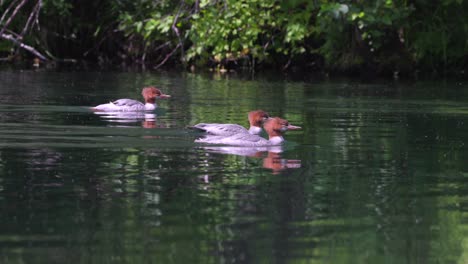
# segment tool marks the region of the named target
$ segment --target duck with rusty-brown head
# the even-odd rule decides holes
[[[302,127],[291,125],[287,120],[277,117],[267,119],[263,125],[264,129],[268,135],[270,139],[266,139],[260,136],[247,133],[234,134],[234,135],[226,137],[224,136],[206,136],[201,138],[194,141],[200,143],[212,144],[225,145],[240,146],[253,147],[274,146],[281,145],[284,141],[283,135],[286,131],[291,130],[298,130]]]
[[[231,136],[237,134],[244,134],[244,133],[256,135],[260,134],[262,131],[262,126],[265,121],[270,118],[269,114],[262,110],[255,110],[248,113],[248,118],[250,126],[248,130],[242,126],[237,124],[210,123],[200,123],[189,127],[189,128],[205,132],[209,135],[224,136]]]
[[[106,104],[102,104],[91,108],[93,111],[114,112],[124,111],[128,112],[147,111],[151,111],[157,108],[156,99],[170,98],[170,95],[165,94],[159,89],[155,87],[151,86],[143,88],[142,92],[142,96],[144,97],[145,102],[143,103],[139,101],[131,99],[119,99],[115,101],[110,102]]]

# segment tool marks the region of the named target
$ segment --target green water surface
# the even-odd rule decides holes
[[[468,263],[468,184],[468,84],[456,82],[357,81],[307,78],[294,80],[285,76],[256,76],[167,73],[18,71],[3,70],[0,76],[0,263]],[[247,111],[261,108],[274,116],[280,116],[304,129],[285,134],[287,144],[279,150],[263,151],[223,148],[208,148],[193,142],[199,135],[185,127],[201,122],[236,123],[247,126]],[[159,108],[149,115],[97,115],[86,107],[121,98],[140,99],[140,89],[146,85],[156,85],[173,97],[158,102]]]

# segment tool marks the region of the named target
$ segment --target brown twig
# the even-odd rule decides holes
[[[34,23],[33,21],[35,20],[34,17],[38,18],[37,17],[38,12],[39,13],[41,5],[42,0],[38,0],[31,13],[21,33],[20,32],[21,39],[27,31],[31,23],[31,28]]]
[[[153,48],[153,52],[163,48],[166,46],[168,46],[170,43],[170,41],[168,41],[160,45],[154,49]]]
[[[291,57],[290,57],[287,62],[282,68],[283,71],[286,71],[289,67],[290,66],[292,59],[291,61]]]
[[[2,29],[0,29],[0,36],[3,35],[3,34],[5,30],[11,22],[16,15],[19,10],[25,4],[27,0],[22,0],[15,9],[11,15],[7,20],[4,25]]]
[[[155,65],[154,69],[157,69],[163,65],[175,52],[181,45],[180,42],[174,49],[173,51],[166,55],[165,59],[160,63],[156,66]]]
[[[89,53],[94,50],[97,50],[108,37],[111,37],[112,32],[111,31],[107,31],[106,35],[99,40],[94,46],[83,53],[83,56],[88,56]]]
[[[4,13],[0,19],[0,23],[1,25],[6,16],[10,11],[11,8],[15,5],[17,1],[20,1],[18,0],[13,0],[4,12]]]
[[[48,59],[34,48],[30,46],[23,43],[17,39],[12,36],[14,35],[8,34],[2,34],[1,33],[0,38],[11,41],[12,42],[22,48],[28,51],[36,56],[40,59],[44,61],[47,61]]]
[[[181,46],[181,60],[185,65],[185,56],[183,48],[183,42],[178,29],[176,26],[178,19],[182,11],[183,5],[184,5],[184,1],[183,0],[178,11],[171,27],[172,29],[175,33],[178,38],[179,42],[180,43],[176,46],[178,47]]]
[[[15,32],[12,31],[8,29],[5,29],[5,31],[7,34],[11,34],[13,36],[17,39],[20,38],[20,35]]]
[[[201,1],[197,0],[196,0],[194,5],[194,9],[195,13],[198,13],[199,11],[199,2]]]

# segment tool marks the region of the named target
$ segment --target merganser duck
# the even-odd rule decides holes
[[[231,136],[236,134],[240,134],[244,133],[256,135],[260,134],[262,130],[261,125],[269,118],[269,114],[262,110],[256,110],[248,113],[248,118],[250,126],[249,130],[240,125],[236,124],[230,124],[208,123],[200,123],[188,128],[197,129],[203,131],[211,135],[224,136]]]
[[[98,111],[150,111],[154,110],[157,106],[156,99],[169,98],[169,95],[163,93],[157,88],[151,86],[149,87],[145,87],[142,91],[142,95],[145,99],[145,103],[140,102],[136,100],[130,99],[120,99],[106,104],[102,104],[92,108],[93,110]]]
[[[222,136],[212,136],[208,135],[203,138],[201,138],[194,141],[200,143],[216,144],[238,146],[254,147],[271,146],[281,145],[284,141],[283,134],[288,130],[297,130],[302,128],[300,127],[291,125],[287,120],[277,117],[273,117],[275,118],[270,118],[265,122],[263,127],[269,136],[268,140],[257,135],[253,135],[248,133],[241,133],[226,137]]]

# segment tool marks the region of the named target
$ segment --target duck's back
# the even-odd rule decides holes
[[[95,107],[94,108],[95,110],[106,111],[142,111],[146,110],[145,108],[145,104],[142,103],[136,100],[130,99],[120,99],[106,104],[102,104]]]
[[[131,111],[140,111],[145,110],[145,104],[136,100],[130,99],[120,99],[115,101],[112,103],[122,109],[122,111],[126,111],[124,110]]]
[[[237,124],[229,124],[209,123],[201,123],[195,125],[189,128],[197,129],[205,132],[211,135],[224,136],[231,136],[237,134],[249,133],[249,131],[245,128]]]

